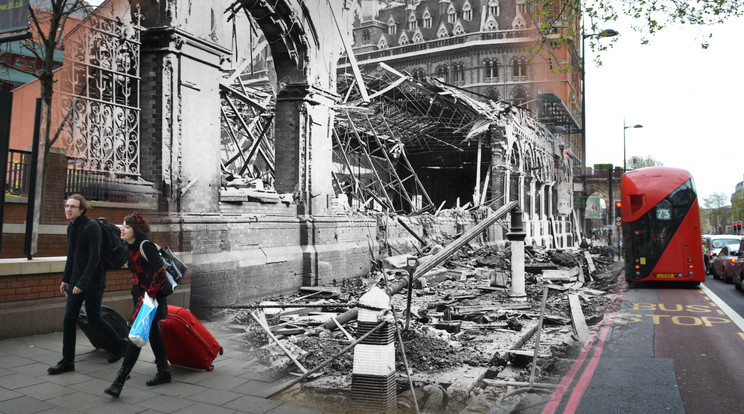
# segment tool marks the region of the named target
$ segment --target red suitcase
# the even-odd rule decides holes
[[[210,371],[214,369],[212,363],[217,356],[223,354],[223,349],[214,337],[193,315],[189,310],[178,306],[168,305],[168,314],[167,318],[159,322],[169,361],[174,364],[186,367]]]

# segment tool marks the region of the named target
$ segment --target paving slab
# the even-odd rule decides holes
[[[115,400],[103,392],[113,381],[121,365],[121,360],[110,365],[106,360],[108,352],[93,348],[81,330],[77,334],[75,371],[56,375],[47,375],[47,368],[54,365],[61,359],[62,337],[61,332],[0,340],[0,414],[45,413],[55,414],[78,413],[104,414],[153,413],[174,413],[185,414],[206,412],[217,414],[246,413],[271,414],[294,413],[306,414],[322,413],[322,411],[265,398],[267,391],[290,379],[267,376],[242,341],[242,336],[221,328],[220,321],[205,323],[226,351],[214,361],[214,371],[197,370],[176,366],[172,367],[173,383],[150,387],[145,384],[157,371],[150,346],[144,347],[120,397]]]

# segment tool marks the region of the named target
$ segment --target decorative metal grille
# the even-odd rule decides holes
[[[136,23],[131,21],[128,7],[124,16],[113,18],[93,14],[65,40],[66,56],[60,79],[60,95],[59,118],[64,122],[59,140],[66,146],[69,157],[86,160],[88,171],[97,171],[135,179],[140,176],[140,153],[139,130],[140,108],[139,95],[140,75],[140,37],[139,12]]]

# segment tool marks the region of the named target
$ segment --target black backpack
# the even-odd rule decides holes
[[[102,236],[101,259],[104,263],[104,266],[106,270],[121,269],[127,263],[128,251],[126,244],[120,237],[120,231],[119,227],[109,222],[103,217],[99,217],[97,221],[101,227],[102,231]]]

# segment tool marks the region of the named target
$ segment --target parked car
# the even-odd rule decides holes
[[[739,255],[734,265],[734,271],[732,279],[734,286],[737,290],[742,290],[742,280],[744,280],[744,239],[740,241],[739,250]]]
[[[716,278],[721,278],[724,282],[729,283],[732,281],[734,272],[734,264],[739,257],[739,247],[740,243],[723,246],[717,254],[713,256],[711,264],[713,277]]]
[[[744,237],[743,236],[727,235],[708,235],[702,239],[705,244],[705,249],[707,252],[704,258],[705,271],[712,274],[711,262],[712,264],[712,259],[724,246],[734,244],[739,244]]]

